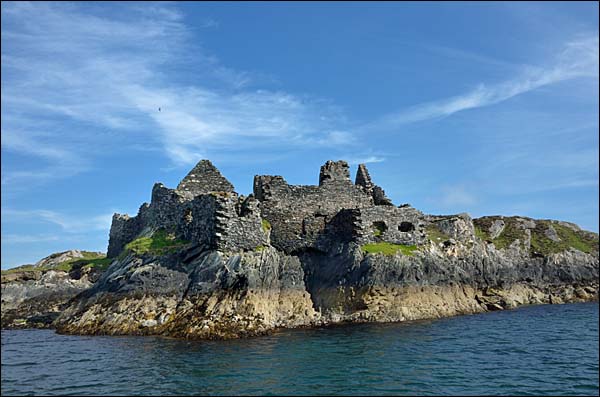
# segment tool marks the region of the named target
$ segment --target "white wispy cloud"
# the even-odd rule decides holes
[[[441,187],[439,196],[431,200],[438,206],[445,209],[449,209],[450,208],[456,210],[463,211],[478,202],[478,199],[474,193],[464,184],[456,184],[454,185],[445,185]]]
[[[58,226],[62,232],[69,233],[79,233],[91,231],[109,231],[112,219],[112,212],[93,216],[84,217],[66,214],[61,212],[41,209],[31,210],[19,210],[8,208],[2,208],[2,223],[15,222],[24,223],[31,222],[36,223],[43,222],[52,224]]]
[[[102,16],[101,5],[15,2],[3,3],[2,46],[2,133],[3,149],[39,157],[49,164],[45,169],[3,169],[3,182],[43,175],[54,177],[70,176],[85,169],[83,159],[93,159],[99,146],[110,148],[137,144],[141,138],[149,138],[161,146],[175,166],[188,166],[220,150],[224,151],[242,146],[256,151],[276,143],[280,151],[314,144],[335,146],[351,144],[352,139],[348,132],[341,132],[338,125],[343,116],[334,106],[317,98],[294,95],[286,92],[252,88],[252,73],[230,69],[191,40],[191,33],[175,5],[162,3],[141,7],[134,4],[124,5],[127,11],[110,17]],[[194,81],[177,81],[178,67],[196,71]],[[36,122],[45,122],[49,139],[40,136],[30,126]],[[205,28],[218,27],[217,21],[206,17],[201,24]],[[109,138],[97,133],[99,128],[114,131]]]
[[[371,163],[377,163],[384,162],[385,158],[380,156],[368,155],[370,156],[360,157],[344,156],[344,158],[347,158],[348,163],[352,165],[364,164]]]
[[[452,97],[421,104],[386,115],[375,121],[364,126],[363,129],[373,130],[378,129],[388,129],[399,125],[449,116],[460,111],[493,105],[544,86],[579,77],[598,77],[598,58],[599,54],[598,33],[590,36],[580,38],[567,42],[554,60],[549,65],[538,67],[527,67],[515,78],[496,84],[488,85],[481,83],[474,89],[466,93]]]
[[[25,244],[45,242],[58,241],[59,237],[55,235],[34,235],[12,234],[2,234],[1,239],[2,243],[7,244]]]

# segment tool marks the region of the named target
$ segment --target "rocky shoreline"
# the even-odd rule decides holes
[[[231,185],[208,161],[201,161],[174,190],[159,184],[154,186],[151,204],[144,204],[136,217],[114,214],[106,265],[94,280],[85,275],[50,270],[34,280],[2,278],[2,327],[23,325],[52,327],[62,334],[159,335],[183,338],[222,339],[259,335],[278,329],[355,322],[390,322],[418,320],[509,309],[528,304],[580,302],[598,300],[599,274],[598,235],[566,222],[497,216],[472,219],[466,214],[440,216],[426,215],[408,205],[394,206],[381,188],[373,184],[365,166],[359,167],[355,185],[349,179],[346,162],[327,162],[321,169],[319,186],[292,186],[277,176],[256,176],[253,196],[238,196]],[[30,291],[26,299],[18,298],[20,289]],[[50,313],[45,321],[35,321],[35,317]],[[48,294],[30,292],[44,289]]]
[[[585,266],[569,265],[569,261],[583,260],[580,253],[570,252],[544,263],[516,269],[514,282],[507,283],[497,276],[512,277],[510,267],[489,269],[499,278],[490,283],[475,275],[476,266],[469,275],[459,264],[463,258],[456,256],[454,263],[435,265],[437,246],[411,257],[368,254],[358,259],[356,265],[328,280],[317,273],[317,282],[305,276],[301,260],[291,257],[284,258],[274,248],[259,253],[229,255],[208,250],[189,266],[195,270],[187,273],[172,266],[178,262],[152,257],[143,258],[131,257],[114,263],[109,272],[92,288],[79,296],[76,303],[67,308],[55,322],[58,332],[83,334],[136,335],[164,335],[184,338],[215,339],[260,335],[275,329],[357,322],[391,322],[427,319],[508,309],[528,304],[580,302],[598,300],[597,263]],[[561,268],[570,271],[569,278],[559,279],[543,275],[556,259],[561,263],[554,273],[561,274]],[[454,274],[449,274],[442,269],[454,268]],[[163,280],[160,287],[153,285],[157,279]],[[346,259],[337,258],[340,264],[347,264]],[[308,289],[304,280],[315,284]],[[470,283],[461,282],[465,278],[472,278]]]

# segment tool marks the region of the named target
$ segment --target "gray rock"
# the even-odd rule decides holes
[[[544,232],[545,236],[549,238],[551,240],[556,242],[561,241],[561,240],[556,231],[551,225],[548,225]]]
[[[495,220],[490,227],[489,231],[491,240],[496,238],[501,234],[504,229],[505,225],[504,221],[501,219],[497,220]]]
[[[52,254],[46,257],[35,263],[34,267],[54,266],[66,261],[77,258],[83,258],[84,256],[80,250],[71,250]]]

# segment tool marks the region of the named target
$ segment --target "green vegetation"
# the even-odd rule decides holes
[[[497,216],[481,217],[474,220],[475,232],[476,237],[477,237],[484,241],[491,241],[497,249],[504,249],[509,247],[514,241],[518,239],[522,246],[527,238],[527,234],[526,229],[523,228],[521,221],[517,220],[516,218],[508,217],[501,218]],[[501,234],[492,240],[488,231],[492,225],[497,220],[503,220],[505,225]]]
[[[414,251],[418,249],[415,245],[406,245],[396,244],[385,242],[380,242],[376,243],[368,244],[361,246],[364,253],[383,253],[384,255],[393,256],[399,251],[404,255],[412,256],[414,255]]]
[[[561,252],[573,248],[588,253],[598,251],[598,236],[591,233],[583,231],[577,231],[565,226],[549,220],[535,220],[535,228],[531,229],[531,253],[540,254],[546,256],[550,254]],[[527,238],[526,229],[522,227],[522,222],[515,217],[506,217],[502,218],[505,223],[504,229],[501,234],[492,240],[487,232],[494,221],[500,219],[499,217],[485,217],[474,220],[476,236],[484,240],[493,242],[497,249],[507,248],[518,238],[522,245]],[[554,241],[547,237],[546,233],[550,226],[556,231],[560,241]]]
[[[2,270],[1,273],[2,275],[26,271],[40,271],[40,268],[33,267],[35,266],[33,265],[23,265],[17,267],[5,270]]]
[[[69,272],[74,266],[80,266],[83,268],[99,268],[100,270],[104,270],[109,266],[113,259],[107,258],[104,255],[93,252],[86,251],[82,251],[83,258],[73,258],[55,265],[52,265],[37,267],[33,265],[25,265],[6,270],[2,270],[2,274],[9,274],[18,272],[31,271],[44,273],[50,270]]]
[[[426,231],[428,236],[430,240],[436,243],[443,241],[449,240],[450,238],[451,237],[441,231],[435,224],[430,224],[426,227]]]
[[[187,241],[176,239],[174,235],[167,233],[163,228],[151,234],[153,235],[149,237],[141,237],[136,239],[125,245],[125,249],[124,252],[131,251],[139,255],[147,253],[155,255],[161,255],[174,252],[189,243]]]
[[[582,231],[576,231],[568,227],[549,221],[536,221],[536,227],[532,232],[531,247],[532,251],[545,255],[559,252],[573,248],[586,253],[590,253],[594,251],[598,251],[598,237]],[[561,241],[554,241],[550,239],[545,235],[545,231],[549,226],[553,226]]]
[[[497,249],[504,249],[509,247],[515,240],[519,239],[522,246],[527,237],[525,229],[519,227],[519,222],[513,219],[505,219],[505,225],[503,230],[501,234],[492,240]]]
[[[261,252],[265,250],[267,248],[263,245],[260,245],[258,246],[254,249],[256,253],[257,252]]]
[[[270,230],[271,230],[271,225],[269,221],[265,219],[262,219],[261,223],[263,231],[266,233],[267,232]]]

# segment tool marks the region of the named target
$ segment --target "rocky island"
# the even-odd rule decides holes
[[[567,222],[519,217],[490,216],[474,219],[467,214],[427,215],[407,204],[395,206],[380,186],[374,184],[365,165],[360,164],[353,184],[346,161],[328,161],[321,167],[318,186],[289,185],[282,176],[254,176],[253,194],[246,197],[235,192],[232,184],[207,160],[200,161],[174,190],[158,183],[153,186],[150,204],[144,202],[136,216],[116,214],[112,218],[107,256],[95,259],[100,267],[82,263],[69,270],[68,280],[83,279],[76,288],[69,289],[52,307],[44,306],[52,315],[43,323],[64,334],[159,335],[188,338],[228,338],[257,335],[279,328],[311,326],[347,322],[384,322],[426,319],[512,308],[526,304],[576,302],[598,299],[599,257],[599,236]],[[14,303],[24,282],[22,276],[2,275],[2,326],[15,326],[15,319],[33,326],[37,323],[19,317],[48,315],[40,308],[29,314],[32,305]]]

